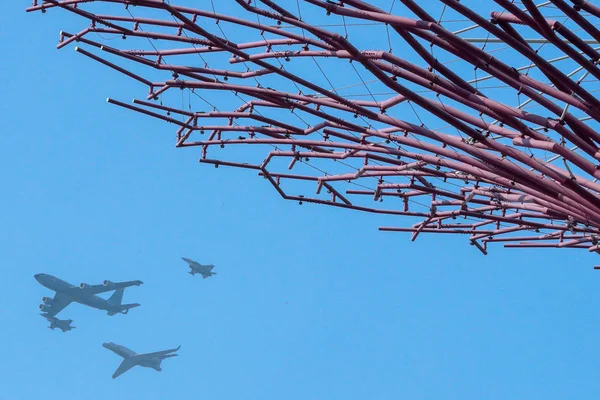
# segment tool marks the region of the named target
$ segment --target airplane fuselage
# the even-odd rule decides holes
[[[193,275],[197,273],[202,275],[205,279],[206,278],[217,274],[211,270],[214,268],[214,265],[208,264],[209,265],[204,265],[190,259],[185,258],[181,258],[187,262],[191,270],[189,273]]]
[[[153,358],[149,359],[143,360],[138,363],[138,365],[144,367],[151,368],[157,371],[162,371],[161,365],[162,359],[160,358]]]
[[[72,301],[94,308],[102,310],[111,311],[114,307],[109,304],[107,300],[94,294],[86,293],[85,289],[82,289],[65,281],[48,274],[38,274],[34,277],[40,284],[49,289],[68,297]]]
[[[51,322],[51,325],[48,327],[53,330],[56,328],[57,328],[64,332],[69,331],[73,329],[74,328],[70,326],[70,322],[68,321],[64,322],[66,323],[60,322]]]
[[[69,326],[53,324],[50,325],[52,326],[48,327],[53,330],[56,328],[57,328],[64,332],[70,331],[72,328]]]
[[[206,268],[206,266],[203,266],[199,267],[191,267],[191,274],[193,275],[197,273],[202,275],[204,278],[209,277],[216,274],[216,273],[211,272],[209,268]]]

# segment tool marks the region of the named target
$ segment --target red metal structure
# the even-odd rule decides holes
[[[198,146],[202,153],[200,162],[256,170],[284,199],[328,205],[418,220],[409,228],[384,227],[380,230],[411,232],[413,241],[421,232],[467,234],[471,244],[486,254],[488,242],[504,242],[505,247],[542,247],[583,248],[599,253],[600,217],[600,165],[600,101],[595,94],[598,88],[600,52],[599,8],[584,0],[552,0],[537,4],[532,0],[498,0],[469,5],[455,0],[385,0],[372,4],[358,0],[324,1],[219,0],[193,2],[195,8],[160,0],[48,0],[34,3],[27,11],[66,11],[89,23],[82,31],[61,32],[59,48],[76,43],[76,51],[149,87],[148,97],[129,104],[108,98],[108,102],[177,125],[177,147]]]

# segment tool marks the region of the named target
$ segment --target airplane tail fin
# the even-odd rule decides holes
[[[111,297],[107,300],[110,307],[108,314],[112,316],[118,313],[127,314],[130,308],[140,307],[140,303],[122,304],[121,305],[124,292],[124,288],[115,290],[115,291]]]
[[[139,307],[141,304],[137,303],[133,303],[131,304],[126,304],[120,305],[108,311],[108,315],[112,316],[119,313],[126,314],[128,313],[131,308]]]
[[[124,288],[123,288],[115,290],[115,291],[108,300],[109,305],[113,306],[117,306],[121,305],[122,300],[124,292]]]
[[[133,303],[129,304],[124,304],[120,306],[120,312],[124,314],[127,314],[131,308],[139,307],[141,305],[138,303]]]

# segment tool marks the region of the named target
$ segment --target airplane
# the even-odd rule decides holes
[[[37,281],[44,286],[56,292],[53,298],[47,297],[43,297],[39,309],[47,316],[54,317],[72,302],[76,302],[94,308],[107,311],[107,314],[111,316],[118,313],[127,314],[130,309],[141,305],[137,303],[131,304],[121,304],[125,287],[140,286],[143,282],[139,280],[115,283],[105,279],[104,284],[94,285],[90,285],[82,282],[78,287],[53,276],[43,273],[33,275]],[[109,299],[101,298],[96,294],[112,291],[114,292]]]
[[[178,351],[181,345],[174,349],[142,354],[138,354],[124,346],[110,342],[106,342],[102,344],[102,346],[112,351],[123,358],[123,360],[115,372],[112,376],[113,380],[135,366],[140,366],[154,369],[159,372],[162,371],[161,364],[162,360],[172,357],[178,356],[178,354],[168,354]]]
[[[48,326],[48,328],[54,330],[55,328],[59,328],[63,332],[69,331],[77,327],[72,326],[70,324],[74,321],[70,319],[66,320],[62,320],[55,317],[44,314],[39,314],[50,322],[50,326]]]
[[[216,272],[212,272],[214,265],[210,264],[206,265],[199,264],[199,263],[190,259],[181,257],[187,263],[191,269],[191,270],[187,272],[193,276],[197,273],[200,273],[204,279],[213,276],[211,275],[216,275]]]

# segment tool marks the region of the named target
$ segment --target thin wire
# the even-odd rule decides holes
[[[358,71],[355,66],[354,63],[352,63],[350,64],[361,81],[371,97],[375,103],[379,106],[379,104],[373,95],[369,88],[366,84]]]

